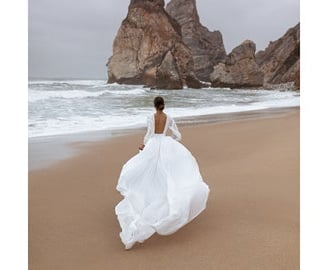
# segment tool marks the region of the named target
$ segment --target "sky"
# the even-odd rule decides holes
[[[130,0],[55,0],[29,0],[28,29],[28,66],[29,78],[69,78],[92,79],[107,79],[106,62],[112,54],[112,43],[123,19],[126,17]],[[269,42],[278,39],[291,27],[295,26],[300,20],[300,4],[298,0],[197,0],[197,7],[201,23],[211,31],[218,30],[222,33],[225,47],[227,53],[247,39],[253,40],[256,44],[258,50],[265,49]]]

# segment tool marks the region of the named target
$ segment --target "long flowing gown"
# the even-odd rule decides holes
[[[117,189],[125,198],[121,200],[114,209],[121,227],[120,237],[126,249],[130,249],[136,242],[142,242],[150,237],[156,232],[161,235],[168,235],[173,233],[196,217],[206,208],[206,204],[209,192],[209,187],[203,180],[196,160],[185,146],[177,141],[181,139],[181,135],[173,118],[167,115],[165,126],[164,130],[162,134],[154,134],[155,126],[154,115],[151,115],[147,121],[148,126],[144,141],[145,146],[143,151],[141,151],[125,163],[122,169],[117,185]],[[172,132],[172,136],[165,136],[169,128]]]

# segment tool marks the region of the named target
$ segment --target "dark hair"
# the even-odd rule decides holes
[[[162,97],[158,96],[154,99],[154,106],[157,110],[161,110],[161,111],[163,110],[165,106],[164,99]]]

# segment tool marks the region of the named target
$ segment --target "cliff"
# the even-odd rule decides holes
[[[171,0],[166,7],[168,14],[178,22],[181,27],[181,32],[184,43],[191,49],[194,63],[194,70],[197,77],[204,81],[210,81],[210,75],[213,70],[214,65],[225,60],[226,54],[221,33],[218,31],[211,32],[201,24],[197,10],[195,0]]]
[[[300,89],[300,24],[298,23],[297,25],[289,29],[282,37],[275,41],[269,43],[268,47],[263,51],[259,51],[256,55],[256,60],[259,65],[261,70],[264,74],[264,86],[273,87],[277,84],[288,84],[293,83],[295,88]]]
[[[184,43],[181,34],[181,29],[178,23],[168,15],[164,8],[164,0],[131,0],[129,7],[127,16],[122,23],[119,29],[113,45],[113,54],[107,63],[108,69],[108,83],[114,82],[132,84],[142,84],[151,87],[166,89],[180,89],[185,85],[192,88],[198,88],[202,86],[194,74],[194,64],[191,50]]]

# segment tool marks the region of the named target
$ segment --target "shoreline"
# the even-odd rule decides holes
[[[80,154],[48,168],[29,172],[29,269],[52,269],[56,270],[93,269],[156,269],[160,270],[175,269],[187,270],[206,269],[266,269],[270,270],[285,269],[299,269],[300,223],[299,225],[300,167],[300,113],[298,109],[275,117],[256,118],[247,120],[199,125],[187,125],[180,128],[182,135],[182,142],[196,158],[203,178],[211,190],[205,211],[191,222],[172,235],[160,236],[156,234],[142,244],[138,244],[127,252],[119,238],[120,228],[113,208],[122,198],[115,188],[122,167],[128,159],[137,153],[138,142],[144,137],[144,132],[78,145],[82,150]]]
[[[74,157],[82,152],[81,146],[91,144],[95,142],[104,141],[123,136],[135,135],[141,133],[145,133],[146,127],[138,127],[129,129],[105,130],[90,131],[77,133],[56,135],[34,137],[28,138],[28,167],[29,171],[38,170],[48,168],[63,161]],[[239,121],[252,120],[267,118],[278,117],[291,112],[300,110],[299,106],[294,107],[284,107],[263,109],[229,113],[225,113],[205,115],[175,118],[179,128],[181,127],[216,124],[220,124]]]

